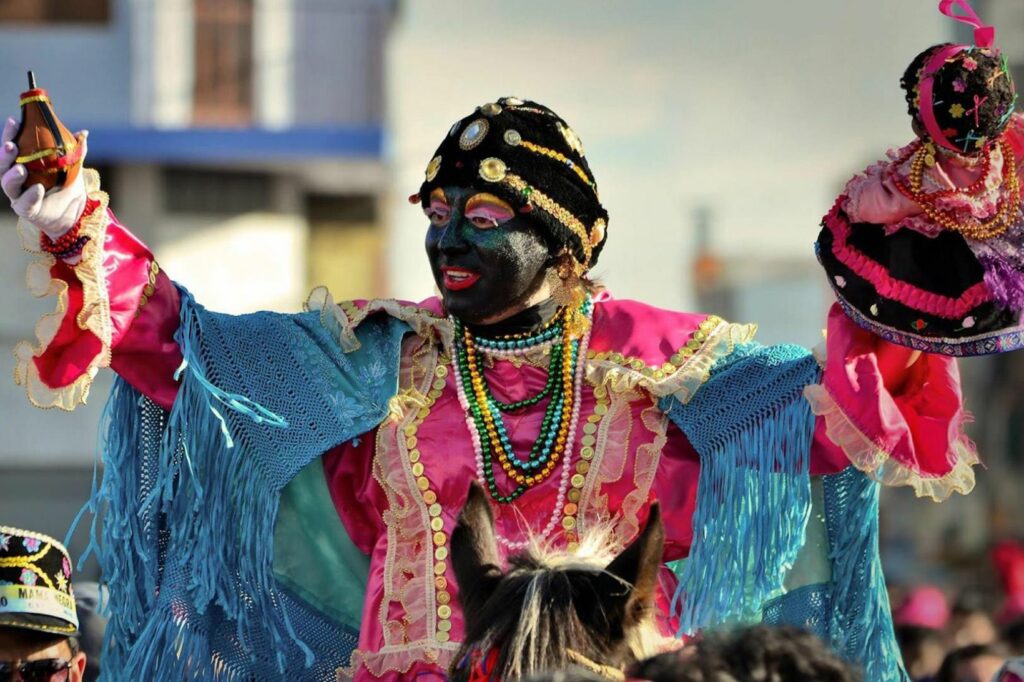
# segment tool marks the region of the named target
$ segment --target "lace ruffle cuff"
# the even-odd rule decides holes
[[[99,176],[94,170],[84,170],[89,203],[75,229],[83,242],[80,260],[72,265],[42,250],[39,230],[23,220],[18,226],[24,249],[37,257],[28,267],[26,281],[29,291],[36,297],[56,297],[57,305],[54,311],[43,316],[35,326],[36,345],[24,340],[15,347],[15,382],[26,390],[30,403],[41,408],[57,408],[69,411],[86,402],[93,380],[99,369],[110,365],[112,349],[130,324],[146,295],[152,292],[158,270],[148,249],[118,223],[108,209],[108,196],[100,190]]]
[[[880,483],[891,486],[911,486],[918,496],[942,501],[954,492],[965,494],[974,489],[973,465],[978,462],[974,446],[963,432],[966,416],[963,410],[958,370],[952,358],[931,354],[922,355],[908,373],[905,383],[895,392],[888,391],[874,351],[882,340],[854,325],[836,305],[830,312],[825,368],[821,385],[807,385],[804,394],[828,439],[858,469]]]

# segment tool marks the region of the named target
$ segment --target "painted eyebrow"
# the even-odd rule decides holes
[[[449,207],[449,203],[441,188],[437,188],[432,191],[429,197],[431,203],[438,202],[443,204]]]
[[[510,216],[514,215],[514,211],[508,203],[493,195],[485,193],[481,193],[468,198],[464,212],[468,213],[475,210],[482,210],[493,215],[506,215]]]

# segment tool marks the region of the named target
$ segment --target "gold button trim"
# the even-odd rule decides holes
[[[588,352],[588,359],[610,362],[639,373],[648,378],[659,380],[670,376],[678,371],[701,349],[712,333],[723,322],[722,318],[713,315],[705,318],[687,341],[665,362],[659,366],[648,366],[643,359],[611,351],[594,351]],[[601,398],[606,390],[605,386],[600,386],[595,389],[595,396]],[[603,409],[608,410],[607,405]]]

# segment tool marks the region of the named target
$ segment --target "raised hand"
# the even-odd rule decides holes
[[[21,218],[30,223],[53,239],[57,239],[75,225],[85,208],[86,196],[83,173],[79,173],[70,186],[46,193],[41,185],[36,184],[23,191],[22,186],[28,173],[23,165],[15,163],[18,153],[17,147],[13,140],[19,124],[12,118],[8,118],[4,126],[0,144],[0,187],[10,200],[12,209]],[[76,136],[82,146],[83,160],[86,154],[88,131],[81,131]]]

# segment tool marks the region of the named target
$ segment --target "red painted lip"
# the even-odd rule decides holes
[[[450,267],[441,267],[445,289],[456,291],[466,289],[474,285],[480,278],[480,274],[465,269]]]

